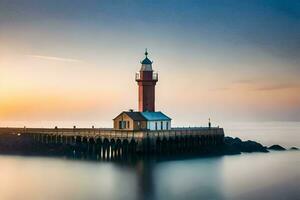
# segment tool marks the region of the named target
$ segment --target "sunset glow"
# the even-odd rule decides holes
[[[76,4],[65,6],[61,3],[66,10],[56,7],[51,3],[38,3],[34,5],[44,13],[31,10],[31,4],[29,0],[26,5],[20,4],[16,5],[0,3],[0,126],[12,125],[23,126],[53,125],[52,121],[61,121],[61,126],[75,124],[79,126],[89,126],[93,123],[97,126],[111,126],[111,120],[120,110],[137,109],[137,86],[134,80],[134,74],[141,67],[139,62],[143,57],[144,48],[149,48],[149,57],[154,60],[153,68],[159,72],[160,79],[156,88],[157,110],[162,110],[174,117],[174,125],[190,125],[206,123],[209,116],[217,123],[223,121],[264,121],[281,120],[295,121],[300,120],[300,59],[299,37],[293,37],[300,33],[299,16],[290,10],[298,8],[287,6],[286,11],[289,15],[283,14],[276,8],[277,0],[269,6],[268,12],[264,12],[264,2],[249,6],[242,3],[231,4],[222,3],[222,7],[202,2],[187,6],[179,4],[163,3],[155,9],[145,4],[132,4],[121,11],[108,1],[89,3],[80,7],[81,13],[76,12],[79,8]],[[253,20],[251,16],[252,10],[258,19]],[[278,24],[285,27],[290,30],[279,29]],[[270,36],[274,29],[278,33]],[[244,22],[251,26],[245,27]],[[212,15],[216,10],[218,14]]]

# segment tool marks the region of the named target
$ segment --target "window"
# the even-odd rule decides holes
[[[155,130],[157,130],[157,122],[155,122]]]
[[[163,121],[161,121],[161,130],[163,130]]]
[[[166,124],[166,128],[168,131],[169,127],[169,122],[167,120]]]
[[[126,129],[127,126],[129,129],[129,121],[119,121],[119,129]]]

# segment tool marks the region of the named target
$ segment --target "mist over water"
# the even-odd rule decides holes
[[[0,200],[10,200],[28,199],[35,200],[53,200],[106,199],[110,200],[133,199],[155,199],[159,200],[202,199],[299,199],[300,195],[300,151],[291,151],[277,152],[273,151],[269,153],[254,153],[230,156],[167,161],[141,160],[136,162],[120,163],[101,161],[94,162],[77,160],[68,160],[56,158],[6,156],[0,156]],[[299,146],[299,138],[300,128],[299,123],[272,122],[260,124],[237,124],[225,125],[225,134],[258,141],[265,145],[280,144],[286,147]]]
[[[238,137],[244,140],[253,140],[261,143],[264,145],[269,146],[275,144],[279,144],[287,148],[293,146],[300,147],[300,122],[291,122],[287,121],[283,122],[277,121],[279,122],[255,122],[233,123],[224,123],[225,136],[226,135],[234,137]]]

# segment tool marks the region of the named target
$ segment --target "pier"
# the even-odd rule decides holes
[[[224,132],[222,128],[212,127],[201,127],[197,128],[172,128],[171,130],[153,131],[131,131],[117,130],[106,128],[99,129],[95,128],[88,129],[72,128],[74,129],[63,128],[43,129],[37,128],[7,129],[6,132],[16,135],[16,137],[25,137],[33,141],[33,144],[40,145],[55,145],[55,149],[61,146],[68,147],[74,154],[81,155],[86,155],[93,156],[105,159],[137,154],[142,155],[149,154],[164,155],[168,155],[186,153],[200,153],[206,149],[215,147],[223,144],[224,136]],[[0,131],[5,133],[5,128],[1,128]]]

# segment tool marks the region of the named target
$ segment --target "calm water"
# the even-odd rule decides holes
[[[121,164],[105,162],[97,162],[77,161],[49,158],[6,156],[0,156],[0,200],[45,200],[69,200],[86,199],[90,200],[99,199],[152,199],[171,200],[183,199],[187,200],[200,199],[300,199],[300,151],[286,151],[282,152],[243,154],[241,155],[160,162],[152,161],[140,161],[134,164]],[[250,124],[236,124],[225,127],[226,133],[246,139],[255,139],[267,145],[277,143],[287,146],[300,146],[300,123],[295,123],[258,124],[254,127]]]

